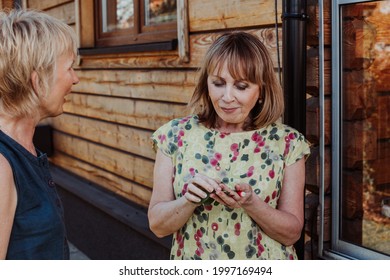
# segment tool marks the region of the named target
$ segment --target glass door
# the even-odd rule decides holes
[[[348,257],[362,259],[390,259],[390,94],[390,0],[384,1],[333,1],[332,40],[333,84],[332,107],[333,117],[332,146],[333,224],[332,241],[332,250]]]

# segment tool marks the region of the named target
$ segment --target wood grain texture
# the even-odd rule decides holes
[[[275,23],[275,1],[259,0],[234,1],[228,0],[211,1],[207,0],[190,0],[189,6],[190,32],[195,32],[221,29],[247,27],[250,26],[258,26],[271,25]],[[282,1],[278,1],[278,17],[280,21],[280,15],[282,10],[281,5]]]
[[[73,94],[68,97],[68,102],[65,103],[64,107],[64,111],[74,114],[102,120],[115,123],[153,130],[154,130],[170,120],[179,116],[187,115],[188,111],[186,105],[161,102],[152,102],[143,100],[119,98],[115,97],[100,96],[81,94]]]
[[[151,188],[153,184],[153,177],[152,179],[154,161],[139,157],[139,156],[121,152],[117,150],[100,144],[87,141],[80,138],[60,133],[55,131],[53,136],[54,142],[54,147],[56,151],[59,151],[89,164],[97,167],[147,187]]]
[[[181,69],[186,68],[198,69],[201,65],[206,52],[214,40],[225,32],[220,30],[212,33],[190,34],[190,59],[188,63],[184,63],[181,61],[177,51],[154,52],[144,53],[137,52],[125,54],[117,54],[81,56],[81,65],[82,69],[107,69],[114,68],[119,69],[123,68],[130,69],[155,68],[162,69],[177,68]],[[264,43],[271,55],[275,68],[278,66],[277,61],[278,54],[277,53],[276,28],[266,28],[252,29],[243,29],[243,31],[257,35],[263,43]],[[279,27],[279,51],[280,57],[282,56],[281,29]]]
[[[196,71],[158,70],[145,70],[141,71],[133,70],[93,70],[91,71],[77,71],[80,83],[73,87],[74,91],[82,93],[87,93],[99,95],[105,95],[109,96],[162,101],[176,103],[187,103],[192,95],[195,85],[197,75]]]
[[[77,158],[71,157],[57,150],[55,154],[51,159],[50,157],[51,163],[66,169],[66,170],[100,186],[138,204],[146,208],[150,200],[152,190],[115,174],[102,169],[82,161]]]
[[[97,143],[123,151],[123,152],[141,156],[153,160],[155,159],[155,153],[152,148],[151,136],[153,131],[144,130],[129,126],[113,123],[100,121],[100,120],[67,114],[60,115],[62,116],[57,117],[52,120],[52,125],[55,130],[93,142]]]

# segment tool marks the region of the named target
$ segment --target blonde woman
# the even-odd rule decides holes
[[[62,206],[49,170],[47,156],[35,148],[32,140],[36,125],[43,119],[60,115],[63,111],[64,97],[71,92],[71,86],[79,82],[72,67],[76,56],[77,48],[75,34],[70,26],[39,11],[13,10],[8,12],[0,12],[0,203],[0,259],[69,259],[69,251],[64,224]]]

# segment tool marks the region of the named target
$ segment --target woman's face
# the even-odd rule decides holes
[[[258,85],[244,80],[235,80],[230,74],[225,63],[218,75],[218,69],[215,69],[213,73],[209,75],[207,80],[210,99],[211,99],[213,106],[218,116],[217,124],[220,130],[227,132],[236,132],[241,131],[245,122],[248,118],[251,111],[258,101],[260,93]]]
[[[73,65],[75,58],[73,54],[66,53],[58,57],[57,62],[57,66],[53,76],[53,83],[50,89],[50,92],[43,102],[42,109],[43,113],[43,117],[52,117],[60,115],[63,111],[63,106],[65,102],[65,96],[71,93],[71,89],[73,85],[78,83],[79,80],[73,69]]]

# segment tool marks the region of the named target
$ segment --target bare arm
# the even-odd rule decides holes
[[[223,190],[229,191],[229,188],[222,186],[221,190],[217,191],[216,195],[212,195],[212,197],[231,208],[236,207],[242,207],[248,214],[259,226],[264,232],[272,238],[287,246],[292,245],[299,239],[304,223],[304,191],[305,169],[305,161],[302,159],[297,162],[287,167],[286,166],[281,194],[279,200],[277,209],[273,208],[263,201],[257,196],[253,194],[252,189],[249,185],[240,185],[235,188],[238,192],[230,191],[231,195],[226,195]],[[241,191],[245,191],[245,196],[238,195]]]
[[[163,237],[175,232],[185,224],[193,213],[201,199],[207,196],[206,191],[211,192],[219,185],[214,181],[204,176],[197,174],[188,184],[188,190],[185,195],[177,199],[175,197],[172,182],[174,168],[171,159],[160,151],[157,152],[154,171],[154,181],[152,197],[149,205],[148,216],[150,228],[158,237]]]
[[[7,253],[10,236],[13,224],[17,201],[17,196],[15,187],[14,183],[13,174],[10,166],[7,160],[0,154],[0,171],[1,169],[0,178],[0,259],[5,259]]]

